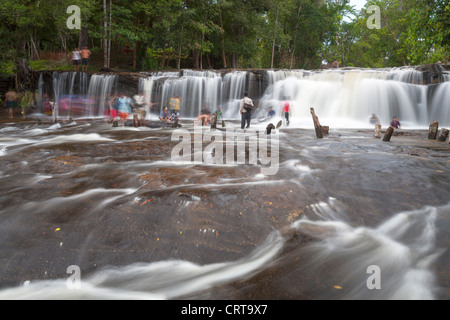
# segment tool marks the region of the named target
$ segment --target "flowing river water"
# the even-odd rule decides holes
[[[450,209],[450,147],[449,143],[427,139],[427,130],[400,130],[387,143],[373,137],[373,129],[337,129],[330,123],[330,134],[318,140],[312,128],[282,127],[271,135],[279,140],[279,167],[276,175],[261,174],[261,164],[232,164],[178,163],[172,161],[171,152],[178,142],[171,140],[173,129],[118,127],[93,119],[54,124],[49,122],[38,125],[35,118],[16,121],[2,120],[0,131],[0,286],[0,299],[450,299],[448,236]],[[79,267],[79,289],[68,289],[69,266]],[[183,120],[183,129],[193,132],[193,121]],[[226,121],[227,127],[239,127],[237,121]],[[375,274],[378,288],[369,287]],[[266,124],[255,122],[254,127],[263,130]]]

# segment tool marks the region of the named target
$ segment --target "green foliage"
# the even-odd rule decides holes
[[[341,66],[352,65],[360,67],[384,67],[449,61],[450,43],[450,6],[446,0],[368,0],[365,9],[358,13],[350,6],[348,0],[116,0],[106,0],[106,20],[111,15],[111,26],[104,30],[104,0],[48,0],[42,1],[14,0],[1,0],[0,5],[0,74],[10,74],[16,72],[19,60],[26,59],[34,70],[55,69],[70,70],[71,65],[43,60],[40,54],[45,51],[58,52],[68,52],[79,44],[80,31],[68,29],[66,23],[69,14],[65,11],[69,5],[78,5],[81,10],[82,27],[87,31],[93,55],[97,60],[103,59],[103,42],[105,31],[109,31],[113,49],[121,53],[125,45],[135,52],[129,56],[116,58],[129,67],[129,57],[134,57],[138,70],[181,67],[194,68],[269,68],[273,62],[274,68],[320,68],[323,61],[330,62],[335,59],[341,61]],[[378,5],[381,10],[381,29],[369,29],[366,24],[370,14],[364,10],[370,5]]]
[[[65,61],[43,60],[36,60],[32,61],[29,61],[29,67],[35,71],[37,71],[35,72],[49,70],[60,71],[71,71],[73,70],[73,66],[67,62]]]
[[[369,29],[366,25],[369,14],[364,10],[352,21],[347,24],[348,32],[344,35],[350,40],[347,45],[349,49],[344,59],[344,65],[350,62],[357,66],[364,67],[390,67],[408,65],[415,65],[449,61],[449,42],[450,18],[446,2],[441,0],[432,1],[426,0],[369,0],[365,8],[371,5],[378,5],[381,10],[381,29]],[[332,50],[337,51],[337,47]]]

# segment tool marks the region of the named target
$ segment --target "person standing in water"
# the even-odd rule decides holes
[[[291,113],[290,104],[290,97],[288,97],[288,99],[284,101],[282,108],[283,113],[286,120],[287,125],[291,124],[290,123],[290,111]]]
[[[248,92],[244,93],[244,97],[240,102],[241,125],[241,129],[248,128],[250,127],[251,119],[251,113],[254,108],[254,105],[252,100],[248,97]],[[247,124],[246,126],[244,125]]]
[[[169,111],[173,113],[177,111],[180,112],[181,106],[181,96],[177,94],[178,95],[176,95],[170,99],[169,106],[170,104],[170,109]]]
[[[376,125],[380,123],[379,119],[378,118],[375,114],[372,114],[371,118],[369,119],[371,120],[369,120],[372,125]]]
[[[4,104],[5,104],[8,111],[8,117],[12,119],[13,117],[13,108],[14,108],[16,103],[17,103],[18,98],[18,94],[14,91],[11,88],[5,95],[5,100]]]

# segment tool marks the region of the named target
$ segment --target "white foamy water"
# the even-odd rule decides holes
[[[334,274],[340,288],[346,292],[342,299],[434,299],[437,289],[433,265],[443,252],[435,245],[436,230],[435,226],[438,210],[448,210],[448,206],[441,208],[428,207],[418,210],[398,213],[374,228],[364,227],[355,227],[339,219],[343,212],[335,212],[339,205],[336,199],[330,197],[329,201],[311,205],[312,213],[322,215],[322,220],[314,220],[304,217],[287,227],[315,239],[300,250],[306,252],[304,259],[296,260],[298,270],[302,275],[313,274],[321,281],[328,281],[320,278],[323,269]],[[168,260],[149,263],[137,263],[123,267],[107,268],[81,278],[80,289],[69,289],[67,279],[43,281],[26,281],[23,286],[0,290],[0,299],[158,299],[176,299],[181,296],[192,295],[235,280],[246,280],[268,267],[273,266],[286,243],[284,239],[278,231],[274,231],[267,237],[266,241],[247,256],[235,261],[200,265],[181,260]],[[371,275],[366,272],[369,266],[377,266],[381,272],[380,289],[368,289],[366,280]]]
[[[324,220],[315,221],[305,218],[294,223],[293,227],[299,231],[313,237],[318,241],[308,247],[308,267],[316,266],[320,269],[331,268],[339,281],[338,285],[347,290],[344,299],[421,299],[435,299],[438,288],[433,268],[434,264],[444,251],[435,245],[437,208],[429,206],[419,210],[399,213],[390,218],[376,228],[360,227],[354,227],[342,220],[342,212],[338,212],[332,204],[322,202],[311,206],[312,211]],[[369,289],[365,281],[371,275],[366,272],[369,266],[378,266],[380,271],[380,289]]]
[[[0,137],[0,156],[5,156],[8,152],[7,148],[14,147],[23,147],[18,149],[15,151],[20,151],[24,148],[26,148],[29,146],[55,145],[67,143],[78,143],[101,142],[111,142],[116,140],[104,137],[97,133],[76,134],[68,135],[46,136],[39,136],[44,133],[39,129],[33,129],[28,131],[24,131],[24,135],[30,136],[33,138],[26,138],[28,139],[17,137],[9,136]]]
[[[20,287],[8,289],[0,291],[0,299],[4,300],[9,299],[35,299],[39,300],[60,299],[173,299],[185,295],[208,289],[216,285],[237,279],[244,279],[268,264],[279,252],[284,244],[279,232],[273,232],[261,246],[256,249],[248,256],[237,261],[199,265],[187,261],[175,260],[170,260],[151,263],[140,263],[118,268],[112,268],[100,271],[86,278],[81,278],[80,289],[68,289],[67,280],[62,279],[50,281],[31,281]]]

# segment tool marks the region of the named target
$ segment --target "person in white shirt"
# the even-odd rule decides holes
[[[248,93],[245,93],[243,98],[240,102],[241,123],[241,129],[248,128],[250,127],[251,119],[251,113],[254,108],[254,105],[252,100],[248,97]],[[247,126],[244,125],[247,124]]]
[[[77,49],[79,48],[75,48],[73,52],[72,53],[72,62],[74,67],[74,71],[78,71],[81,63],[81,55],[79,50]]]

